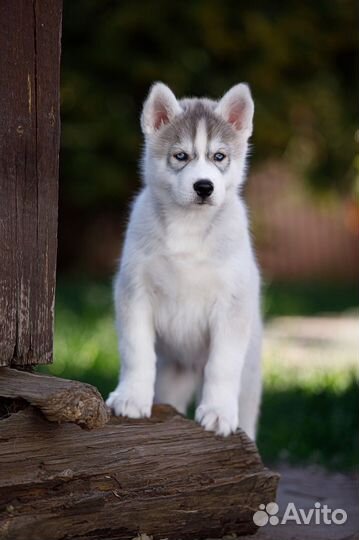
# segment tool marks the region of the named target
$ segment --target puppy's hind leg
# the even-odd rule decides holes
[[[157,366],[157,372],[155,386],[155,395],[154,402],[171,405],[184,415],[194,395],[200,380],[199,374],[192,370],[184,367],[174,362],[168,362],[159,360]]]
[[[256,431],[260,405],[262,385],[261,378],[261,325],[259,321],[252,334],[247,353],[242,375],[242,383],[239,398],[239,425],[253,441],[256,437]]]

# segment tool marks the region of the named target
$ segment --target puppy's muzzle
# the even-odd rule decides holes
[[[194,190],[201,199],[204,200],[209,197],[212,193],[214,189],[214,185],[213,184],[210,180],[206,179],[200,179],[193,184],[193,188]]]

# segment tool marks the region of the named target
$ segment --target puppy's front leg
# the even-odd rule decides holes
[[[240,314],[236,312],[232,305],[230,310],[221,309],[214,318],[211,330],[211,347],[208,361],[205,368],[204,379],[201,401],[196,411],[196,419],[207,431],[214,431],[220,435],[226,436],[238,429],[238,402],[242,371],[249,340],[251,324],[250,310],[244,310],[242,305]]]
[[[121,358],[121,374],[118,386],[109,396],[106,403],[116,414],[133,418],[150,417],[154,394],[154,390],[156,363],[156,358],[154,346],[155,338],[151,308],[146,297],[129,298],[117,293],[116,298],[116,307],[117,323],[119,334],[119,346]]]

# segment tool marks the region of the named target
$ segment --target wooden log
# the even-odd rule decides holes
[[[170,540],[220,538],[227,534],[252,534],[256,529],[252,517],[259,504],[275,500],[278,475],[264,468],[254,443],[242,432],[227,438],[221,438],[203,430],[199,425],[183,417],[167,406],[155,406],[150,420],[130,420],[113,418],[102,428],[92,431],[81,430],[74,424],[57,425],[49,422],[33,408],[29,407],[0,421],[0,538],[4,540],[99,540],[104,539],[129,540],[141,534],[153,536],[154,540],[166,538]]]
[[[58,157],[60,128],[59,107],[60,50],[62,0],[0,0],[0,37],[0,191],[0,366],[40,364],[48,363],[52,361],[53,320],[57,242]]]
[[[0,398],[21,399],[40,409],[47,419],[54,422],[72,422],[88,429],[104,426],[108,420],[109,413],[101,396],[97,389],[91,385],[61,378],[25,372],[9,368],[0,368]]]

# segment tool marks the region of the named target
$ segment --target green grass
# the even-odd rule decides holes
[[[58,286],[56,304],[54,358],[54,363],[48,368],[52,374],[67,378],[88,382],[97,386],[103,396],[107,396],[116,384],[119,363],[110,284],[106,283],[81,280],[74,281],[62,280]]]
[[[258,437],[258,445],[265,464],[285,459],[293,463],[316,463],[337,469],[352,469],[357,462],[359,453],[357,424],[359,404],[356,377],[351,368],[338,366],[327,372],[308,369],[307,364],[299,374],[291,369],[279,369],[269,356],[264,363],[264,391]],[[97,386],[104,397],[115,387],[118,375],[117,339],[114,324],[110,284],[85,280],[60,280],[57,292],[55,334],[55,360],[53,365],[41,369],[56,375],[88,382]],[[267,285],[264,291],[264,311],[267,319],[280,315],[302,315],[343,311],[352,309],[357,304],[357,290],[351,286],[310,285]]]
[[[271,463],[283,460],[293,463],[317,463],[332,469],[354,469],[358,464],[359,451],[358,418],[359,403],[357,374],[350,370],[340,373],[317,373],[299,380],[289,374],[266,373],[257,443],[265,463]]]

